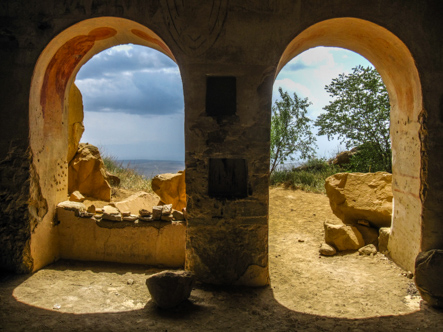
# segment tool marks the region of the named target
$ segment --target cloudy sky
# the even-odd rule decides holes
[[[84,123],[85,131],[81,141],[97,145],[105,155],[110,155],[120,159],[184,160],[184,110],[182,85],[179,70],[175,63],[166,56],[150,48],[132,45],[120,45],[97,54],[80,69],[75,82],[82,92],[85,115]],[[341,73],[350,73],[352,68],[358,65],[369,66],[369,62],[357,54],[343,49],[318,47],[305,52],[295,58],[284,67],[278,76],[274,85],[273,99],[278,98],[278,86],[291,93],[296,92],[299,96],[308,98],[313,104],[310,108],[309,115],[311,119],[316,119],[330,98],[323,88]],[[319,157],[329,157],[340,148],[337,141],[328,142],[327,137],[317,137]]]

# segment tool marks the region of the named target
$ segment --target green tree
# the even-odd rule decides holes
[[[299,153],[300,159],[306,159],[313,156],[315,151],[314,149],[316,138],[312,133],[310,124],[312,120],[306,116],[308,107],[311,105],[307,98],[299,98],[295,92],[293,98],[286,92],[279,88],[281,100],[276,100],[275,104],[272,108],[271,129],[271,175],[277,165],[282,164],[288,159],[293,160],[295,159],[294,153]]]
[[[380,76],[376,70],[370,67],[357,66],[350,75],[341,74],[325,87],[326,91],[334,98],[328,105],[324,107],[325,112],[316,119],[315,125],[319,127],[318,135],[327,135],[329,140],[335,136],[350,149],[357,146],[357,152],[351,159],[351,170],[363,172],[374,171],[392,171],[392,163],[390,133],[390,111],[389,96]]]

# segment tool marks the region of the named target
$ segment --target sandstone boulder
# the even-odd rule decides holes
[[[186,195],[185,174],[184,172],[180,172],[175,174],[168,173],[155,176],[152,180],[152,188],[154,192],[158,195],[163,203],[168,204],[172,204],[172,208],[176,210],[182,210],[186,205]]]
[[[366,256],[375,255],[377,253],[377,249],[374,244],[369,244],[359,249],[358,251],[360,255],[368,255]]]
[[[118,222],[123,220],[121,212],[115,207],[110,205],[107,205],[103,207],[103,213],[102,218],[103,220],[112,221],[116,221]]]
[[[75,202],[82,202],[86,199],[85,198],[79,191],[75,191],[70,195],[69,200]]]
[[[392,182],[392,174],[384,172],[378,172],[376,173],[338,173],[327,178],[325,182],[326,193],[330,201],[330,205],[334,214],[342,220],[346,224],[356,223],[358,220],[363,219],[368,221],[376,228],[391,226],[392,204],[393,197],[391,184]]]
[[[83,195],[106,201],[110,201],[111,195],[111,188],[109,184],[106,180],[106,172],[104,168],[104,164],[99,152],[98,148],[87,143],[81,143],[77,153],[69,164],[68,177],[68,190],[70,194],[78,189]]]
[[[364,239],[361,234],[356,227],[347,225],[337,225],[324,222],[325,236],[325,241],[328,245],[333,246],[340,251],[353,250],[357,250],[365,245]]]
[[[153,220],[161,220],[162,214],[162,206],[155,206],[153,207],[152,216]]]
[[[387,254],[388,252],[388,248],[389,238],[391,230],[392,229],[388,227],[384,227],[379,229],[378,245],[380,253]]]
[[[172,213],[174,219],[178,221],[185,220],[185,218],[183,212],[181,212],[176,210],[175,209]]]
[[[415,282],[418,290],[424,300],[432,306],[439,308],[443,308],[443,249],[435,249],[419,253],[416,259],[415,266]]]
[[[322,243],[320,247],[319,252],[322,255],[327,256],[331,256],[335,255],[337,251],[336,250],[335,248],[325,243]]]
[[[183,271],[178,272],[174,271],[164,271],[159,273],[152,275],[146,280],[146,284],[153,300],[159,307],[164,309],[173,308],[189,298],[195,281],[195,277],[191,272]]]
[[[67,159],[69,163],[77,152],[80,140],[84,130],[83,122],[84,116],[82,100],[82,96],[80,91],[75,84],[72,84],[69,92],[68,115],[68,152]]]
[[[134,194],[124,200],[119,202],[115,202],[115,206],[121,211],[129,211],[135,214],[142,210],[146,211],[145,215],[149,215],[152,214],[152,207],[158,205],[159,197],[153,194],[147,193],[142,191]]]
[[[363,238],[366,246],[371,244],[377,247],[378,245],[378,241],[379,233],[377,229],[359,224],[355,226],[362,235]]]

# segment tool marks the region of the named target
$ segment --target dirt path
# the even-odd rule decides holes
[[[152,304],[145,285],[146,275],[159,271],[138,266],[72,262],[59,262],[40,271],[31,276],[2,276],[0,291],[0,331],[134,331],[138,330],[167,331],[416,331],[440,331],[443,324],[443,313],[429,307],[416,296],[412,281],[403,275],[403,271],[383,256],[363,257],[354,253],[331,257],[319,257],[318,248],[323,239],[323,222],[327,220],[339,222],[330,211],[326,196],[276,188],[271,188],[270,193],[270,258],[271,286],[257,289],[226,287],[216,287],[198,284],[189,301],[172,312],[159,310]]]

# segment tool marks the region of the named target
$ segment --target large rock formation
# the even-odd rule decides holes
[[[109,184],[106,180],[106,172],[98,148],[87,143],[81,143],[77,153],[69,164],[68,177],[68,191],[71,193],[77,190],[85,196],[91,197],[109,202],[111,198],[111,188]]]
[[[375,173],[338,173],[327,178],[325,182],[326,193],[329,198],[331,207],[334,214],[347,224],[355,223],[361,219],[367,220],[375,227],[390,227],[391,223],[392,207],[392,201],[393,197],[391,184],[392,180],[392,174],[384,172],[379,172]]]
[[[170,173],[162,174],[156,176],[152,179],[152,183],[151,185],[153,190],[160,198],[163,203],[168,204],[172,204],[173,209],[181,211],[186,205],[186,193],[185,176],[185,172],[179,172],[175,174]]]
[[[70,162],[77,152],[80,140],[84,131],[84,127],[83,122],[84,116],[82,100],[82,96],[80,91],[75,84],[72,84],[69,94],[68,125],[68,150],[67,161]]]

